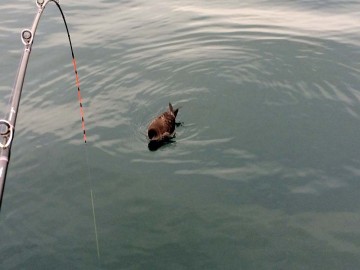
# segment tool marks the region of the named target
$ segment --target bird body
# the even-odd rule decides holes
[[[168,110],[157,117],[151,122],[148,128],[148,137],[151,143],[152,142],[159,142],[171,139],[173,136],[174,138],[176,122],[175,121],[178,112],[178,108],[174,110],[170,102]]]

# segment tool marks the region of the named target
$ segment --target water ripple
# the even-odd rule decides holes
[[[70,29],[78,65],[87,129],[89,158],[88,165],[80,148],[82,134],[75,82],[67,40],[59,14],[54,5],[49,6],[41,20],[29,64],[23,91],[12,155],[4,217],[2,253],[11,259],[3,261],[9,268],[43,264],[67,268],[70,262],[87,262],[85,268],[92,269],[91,248],[86,248],[94,240],[86,177],[91,170],[104,267],[118,269],[140,266],[161,268],[161,263],[170,259],[175,268],[205,268],[219,264],[231,269],[241,266],[245,268],[331,268],[334,262],[351,262],[344,267],[355,270],[358,263],[356,240],[360,231],[351,217],[358,213],[359,161],[360,75],[359,3],[355,1],[311,1],[257,0],[245,2],[233,1],[150,1],[81,0],[62,3]],[[36,9],[34,4],[26,0],[18,0],[1,4],[0,46],[3,56],[0,66],[0,93],[7,99],[14,78],[22,47],[19,37],[20,29],[30,26]],[[169,102],[180,109],[174,142],[154,151],[148,151],[147,126],[155,116],[166,110]],[[234,243],[244,252],[243,257],[234,254]],[[21,255],[15,261],[10,253]],[[7,105],[1,100],[1,111]],[[219,255],[219,248],[225,252]]]

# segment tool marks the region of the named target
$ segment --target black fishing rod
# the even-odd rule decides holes
[[[28,62],[32,47],[33,42],[38,24],[46,5],[50,2],[55,3],[59,9],[63,18],[68,36],[73,60],[73,64],[76,78],[76,84],[78,91],[78,97],[80,104],[80,109],[84,139],[85,144],[86,142],[85,126],[84,122],[82,101],[80,91],[80,87],[77,69],[70,36],[65,17],[58,0],[36,0],[36,3],[38,10],[32,25],[31,29],[24,29],[21,33],[21,38],[24,45],[24,49],[12,93],[10,101],[10,109],[6,119],[1,119],[0,122],[0,210],[1,208],[4,190],[11,149],[15,131],[15,126],[25,76]]]

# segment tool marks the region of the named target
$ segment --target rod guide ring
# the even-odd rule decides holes
[[[21,38],[24,45],[29,45],[32,41],[33,35],[31,31],[32,30],[27,29],[23,29],[25,30],[22,30],[21,34]]]
[[[36,0],[36,2],[37,6],[41,8],[43,5],[45,1],[46,0]]]
[[[1,128],[5,127],[5,131],[3,133],[0,129],[0,135],[3,136],[4,139],[7,139],[5,144],[4,144],[0,142],[0,148],[4,148],[3,149],[7,148],[10,144],[13,138],[13,126],[6,120],[2,119],[1,121],[0,119],[0,127]]]

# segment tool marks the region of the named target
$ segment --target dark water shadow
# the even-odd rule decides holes
[[[175,143],[177,141],[173,140],[175,137],[174,135],[174,137],[159,141],[150,141],[148,144],[148,149],[151,151],[155,151],[159,149],[160,147]]]

